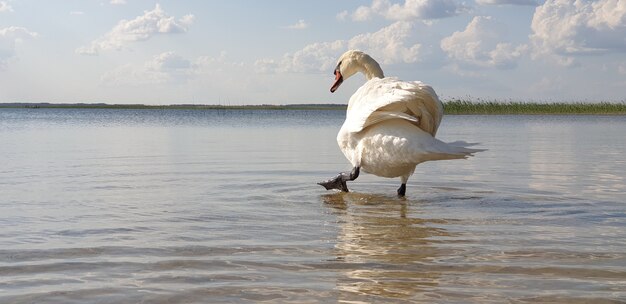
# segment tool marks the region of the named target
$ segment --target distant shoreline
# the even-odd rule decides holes
[[[29,108],[33,109],[44,108],[56,108],[79,109],[168,109],[209,110],[345,110],[347,105],[335,104],[303,104],[281,105],[271,105],[267,104],[261,105],[206,105],[184,104],[160,105],[130,104],[82,103],[63,103],[59,104],[49,103],[0,103],[0,108]]]
[[[510,102],[500,102],[494,101],[480,102],[456,100],[444,101],[444,114],[455,115],[548,115],[626,115],[626,102],[616,102],[612,103],[606,102],[594,103],[586,102],[564,103],[566,102],[544,103]],[[79,103],[56,104],[52,103],[0,103],[0,108],[25,108],[34,109],[45,108],[90,109],[163,109],[198,110],[336,110],[345,111],[348,106],[344,104],[300,104],[278,105],[205,105],[186,104],[156,105],[133,104]]]

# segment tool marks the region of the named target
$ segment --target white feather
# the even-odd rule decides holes
[[[413,121],[422,129],[434,136],[442,119],[443,107],[434,91],[431,87],[420,82],[404,82],[392,77],[385,78],[373,78],[367,82],[354,93],[349,102],[346,121],[343,125],[353,132],[357,132],[379,121],[382,112],[397,116],[405,116],[405,119]]]
[[[471,144],[463,142],[445,143],[434,137],[440,124],[443,114],[443,106],[432,87],[419,82],[406,82],[390,77],[384,78],[380,69],[379,75],[365,73],[369,80],[353,94],[349,101],[345,122],[338,134],[337,139],[340,148],[348,160],[356,167],[360,167],[363,171],[384,177],[402,177],[403,184],[412,175],[417,164],[427,161],[453,159],[462,159],[482,150],[465,148]],[[350,76],[355,73],[351,70],[370,71],[369,65],[373,65],[373,59],[358,52],[359,56],[354,56],[355,51],[348,51],[339,61],[350,61],[350,66],[345,68]]]

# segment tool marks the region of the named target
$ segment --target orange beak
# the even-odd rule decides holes
[[[339,70],[337,68],[334,73],[336,78],[330,90],[331,93],[334,93],[342,83],[343,82],[343,78]]]

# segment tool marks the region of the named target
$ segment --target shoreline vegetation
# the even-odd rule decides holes
[[[467,101],[456,99],[443,101],[445,114],[454,115],[539,115],[543,114],[564,115],[626,115],[626,102],[575,102],[571,103],[559,102],[544,103],[534,102]],[[68,103],[64,104],[44,103],[0,103],[0,108],[28,108],[32,109],[47,108],[90,109],[174,109],[197,110],[337,110],[346,111],[347,104],[305,104],[271,105],[267,104],[259,105],[207,105],[185,104],[160,105],[128,104],[84,103]]]

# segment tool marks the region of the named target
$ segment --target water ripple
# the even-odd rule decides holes
[[[351,193],[326,192],[315,183],[351,168],[335,145],[335,136],[345,114],[308,111],[296,112],[126,111],[0,109],[0,153],[4,160],[0,173],[0,303],[361,303],[623,303],[626,298],[626,219],[623,152],[626,148],[622,132],[626,127],[625,117],[447,117],[440,133],[441,139],[478,141],[490,150],[469,160],[421,164],[409,182],[405,199],[394,195],[399,182],[364,174],[350,184]]]

